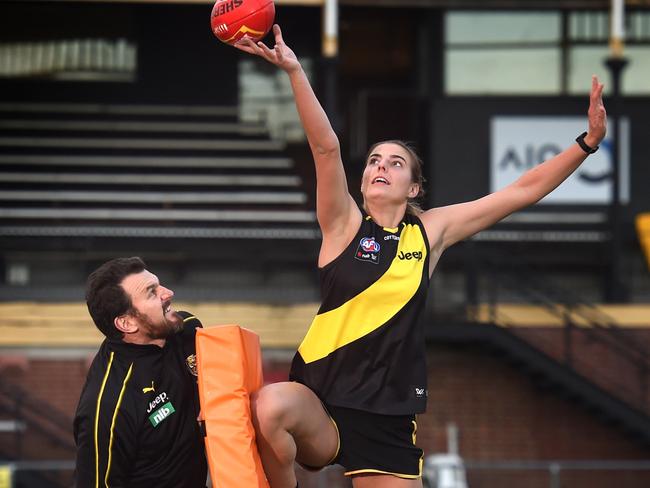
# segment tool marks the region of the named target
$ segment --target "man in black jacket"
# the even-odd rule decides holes
[[[98,328],[106,337],[92,363],[81,395],[74,422],[74,434],[77,450],[75,481],[78,488],[105,487],[205,488],[207,468],[203,439],[197,421],[199,413],[194,342],[195,328],[201,326],[200,321],[187,312],[176,312],[172,307],[173,292],[160,284],[157,277],[148,271],[140,257],[114,259],[104,264],[89,276],[86,289],[86,301],[90,314]]]

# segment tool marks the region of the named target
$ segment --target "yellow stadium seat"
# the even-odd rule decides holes
[[[645,256],[647,265],[650,270],[650,213],[641,213],[636,216],[636,228],[638,237]]]

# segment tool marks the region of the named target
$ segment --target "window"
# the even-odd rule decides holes
[[[584,94],[589,91],[591,74],[597,74],[606,83],[606,89],[611,88],[608,69],[603,63],[610,54],[608,45],[609,33],[609,13],[604,11],[579,11],[571,12],[549,11],[489,11],[448,11],[445,17],[445,93],[449,95],[519,94],[528,95]],[[622,75],[622,93],[629,95],[650,95],[650,85],[647,81],[650,77],[650,11],[627,11],[626,16],[626,43],[624,54],[629,62]]]
[[[239,104],[240,114],[240,120],[247,122],[265,122],[270,132],[272,138],[295,142],[303,141],[305,136],[296,108],[289,79],[282,70],[272,69],[267,62],[256,58],[247,57],[241,59],[238,65]],[[299,58],[307,77],[312,79],[313,63],[311,58]]]
[[[583,94],[588,92],[589,84],[585,82],[593,74],[597,74],[605,83],[605,92],[608,93],[612,85],[608,71],[603,61],[610,56],[609,41],[609,14],[605,12],[570,12],[568,19],[568,60],[567,86],[569,94]],[[626,17],[624,57],[629,61],[622,73],[621,82],[622,93],[626,95],[646,95],[650,94],[650,39],[650,11],[628,11]]]
[[[560,72],[560,60],[561,18],[559,13],[553,12],[448,12],[445,21],[445,90],[447,94],[553,94],[559,91],[561,81]]]

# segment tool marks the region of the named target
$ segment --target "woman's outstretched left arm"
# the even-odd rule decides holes
[[[535,203],[551,192],[575,171],[589,154],[576,143],[559,154],[523,174],[518,180],[502,189],[476,200],[443,207],[434,208],[423,213],[421,217],[432,247],[441,252],[449,246],[474,234],[494,224],[512,213]],[[593,75],[590,96],[590,103],[588,112],[589,128],[584,140],[589,147],[594,148],[604,139],[606,131],[606,113],[602,99],[603,86]]]

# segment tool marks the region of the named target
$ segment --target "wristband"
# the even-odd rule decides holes
[[[592,154],[596,152],[599,148],[599,145],[594,148],[591,147],[585,143],[584,139],[588,132],[584,132],[581,134],[575,139],[578,144],[581,148],[582,150],[588,154]]]

